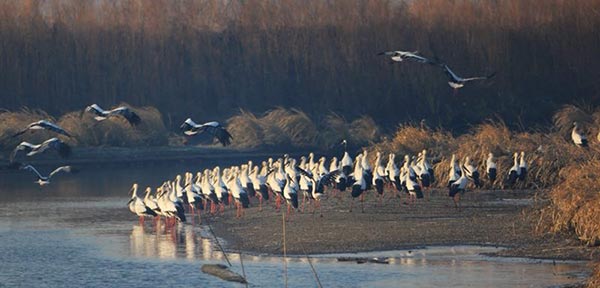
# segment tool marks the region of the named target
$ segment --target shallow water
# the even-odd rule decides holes
[[[183,224],[173,230],[165,230],[163,225],[156,229],[149,221],[142,226],[126,207],[130,185],[135,180],[143,187],[149,185],[156,186],[163,180],[194,167],[201,168],[202,164],[177,162],[139,166],[86,169],[75,175],[60,175],[48,186],[40,189],[27,171],[1,172],[0,177],[0,287],[84,287],[113,286],[140,287],[144,286],[211,287],[244,287],[240,284],[228,283],[200,272],[200,265],[208,263],[226,263],[225,258],[216,246],[206,226]],[[478,253],[497,251],[492,247],[459,246],[455,247],[431,247],[427,249],[335,255],[312,255],[311,260],[324,287],[543,287],[578,282],[586,270],[585,263],[544,261],[525,259],[484,257]],[[284,262],[281,257],[243,254],[245,272],[251,287],[284,287]],[[287,281],[290,287],[317,287],[315,278],[305,257],[287,257]],[[336,261],[338,256],[390,257],[390,264],[360,264]],[[228,254],[234,272],[242,273],[239,254]]]

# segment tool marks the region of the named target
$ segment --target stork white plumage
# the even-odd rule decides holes
[[[520,154],[519,171],[519,181],[524,182],[526,179],[528,166],[526,161],[525,158],[525,152],[523,151],[522,150]]]
[[[362,154],[361,161],[361,163],[366,184],[366,190],[370,190],[372,186],[373,173],[372,168],[369,162],[368,157],[368,150],[365,149]]]
[[[172,202],[176,210],[176,212],[175,219],[179,220],[181,223],[186,222],[185,212],[184,208],[184,204],[182,200],[177,196],[177,189],[176,183],[167,182],[167,199],[171,202]],[[180,175],[177,176],[181,177]],[[182,187],[179,188],[182,189]]]
[[[215,138],[224,146],[230,145],[233,138],[229,132],[218,122],[214,121],[202,124],[198,124],[194,122],[191,118],[187,118],[181,126],[180,128],[184,131],[184,134],[188,136],[193,136],[205,132],[209,133]]]
[[[400,178],[400,170],[396,164],[395,161],[395,157],[396,155],[394,153],[390,153],[388,157],[388,161],[386,167],[386,171],[385,171],[389,182],[393,185],[395,189],[394,191],[394,195],[398,196],[398,194],[397,193],[402,191],[402,186]]]
[[[219,200],[216,194],[215,189],[210,180],[210,172],[207,168],[203,171],[201,184],[200,186],[203,197],[205,199],[205,203],[204,210],[209,211],[213,214],[216,212],[216,208],[219,202]],[[208,210],[208,204],[210,200],[210,210]]]
[[[214,180],[213,182],[213,186],[215,190],[215,193],[220,201],[219,200],[220,208],[220,212],[223,213],[225,205],[229,205],[229,195],[230,195],[226,185],[223,180],[220,168],[221,167],[217,166],[213,169],[213,176]]]
[[[240,182],[239,177],[239,171],[233,171],[231,177],[229,181],[229,187],[235,203],[236,209],[236,218],[242,218],[245,213],[244,209],[249,207],[249,200],[247,192],[243,188]]]
[[[54,137],[47,140],[42,143],[37,145],[24,141],[19,144],[13,151],[10,156],[9,160],[12,164],[19,153],[26,153],[26,156],[32,156],[43,153],[50,149],[56,150],[62,158],[66,158],[70,156],[71,152],[71,147],[67,144],[59,139]]]
[[[417,198],[422,198],[424,197],[420,186],[417,181],[416,174],[414,170],[410,164],[411,160],[409,156],[405,154],[403,166],[400,170],[400,178],[401,184],[405,191],[409,196],[409,203],[415,203]]]
[[[192,213],[194,215],[196,209],[201,208],[202,202],[202,198],[200,195],[201,191],[199,187],[193,182],[193,174],[189,172],[185,173],[184,189],[185,193],[184,194],[187,200],[187,202]],[[192,217],[192,221],[193,219],[195,217]]]
[[[456,155],[452,153],[450,165],[450,169],[449,178],[448,187],[450,187],[451,183],[457,180],[462,174],[462,170],[458,164],[457,161]]]
[[[266,185],[266,181],[265,176],[261,175],[258,174],[259,168],[258,170],[258,166],[254,166],[251,173],[250,173],[249,177],[252,182],[252,184],[259,193],[256,193],[257,196],[259,200],[259,211],[262,211],[262,202],[264,201],[268,201],[269,199],[269,193]]]
[[[294,210],[298,208],[298,194],[297,196],[298,185],[295,179],[290,177],[291,176],[287,175],[288,178],[286,182],[283,190],[283,194],[286,201],[287,211],[287,220],[289,221],[291,218],[292,207]]]
[[[55,175],[58,173],[63,172],[71,172],[72,169],[71,166],[61,166],[52,171],[48,176],[44,176],[40,174],[36,168],[35,168],[31,165],[27,165],[21,168],[23,170],[27,170],[33,172],[37,177],[37,181],[34,182],[37,183],[41,186],[47,185],[50,184],[50,179]]]
[[[84,111],[95,115],[94,118],[97,121],[101,121],[105,120],[110,117],[120,116],[125,118],[130,124],[134,126],[139,124],[141,122],[141,118],[134,112],[129,108],[125,106],[121,106],[110,110],[104,110],[98,104],[93,104],[87,107],[86,107]]]
[[[352,171],[353,164],[354,164],[352,159],[346,150],[347,149],[345,147],[343,158],[342,156],[341,163],[342,170],[346,175],[350,175]],[[346,147],[348,141],[344,140],[342,142],[345,146]]]
[[[578,122],[574,122],[573,124],[573,128],[571,134],[571,138],[574,144],[580,147],[588,147],[588,142],[587,137],[580,129]]]
[[[445,64],[440,65],[447,76],[449,86],[453,88],[455,91],[460,88],[464,87],[465,84],[469,82],[480,80],[485,80],[490,79],[495,76],[495,72],[487,76],[481,76],[465,78],[459,76],[455,73]]]
[[[139,216],[139,222],[142,223],[144,222],[144,217],[149,216],[153,217],[158,215],[152,209],[145,205],[143,200],[137,195],[138,185],[137,183],[134,183],[132,188],[130,191],[132,192],[132,196],[128,203],[126,204],[128,205],[130,210],[138,216]]]
[[[356,156],[355,162],[355,166],[353,174],[354,182],[352,185],[352,190],[351,194],[352,198],[349,211],[352,212],[353,202],[354,204],[354,199],[360,197],[361,207],[361,212],[365,213],[364,212],[364,192],[367,187],[365,178],[363,172],[364,172],[362,163],[362,159],[363,155],[361,154]]]
[[[510,187],[515,186],[514,185],[519,177],[520,170],[519,167],[519,163],[518,158],[519,154],[515,152],[513,155],[513,166],[510,168],[505,180],[504,187],[506,189]]]
[[[46,130],[50,131],[67,136],[68,137],[72,137],[68,132],[61,127],[49,121],[45,120],[41,120],[29,124],[27,127],[14,134],[12,137],[15,137],[23,134],[28,131],[42,130]]]
[[[464,164],[463,162],[461,173],[466,173],[466,177],[473,182],[476,187],[479,188],[481,187],[480,176],[477,167],[472,164],[470,157],[467,156],[465,159]]]
[[[318,174],[321,176],[329,173],[329,171],[325,166],[326,158],[324,157],[320,157],[318,161]]]
[[[152,188],[151,187],[147,187],[145,192],[145,196],[143,200],[144,205],[149,208],[157,214],[157,218],[160,214],[161,216],[161,211],[157,203],[155,196],[151,194],[152,190]]]
[[[375,162],[374,164],[375,168],[373,169],[372,184],[379,195],[380,202],[380,204],[383,197],[384,189],[384,181],[383,177],[385,176],[385,169],[382,164],[381,161],[381,153],[378,151],[376,154]]]
[[[456,180],[450,184],[449,189],[449,195],[453,200],[456,209],[460,209],[460,201],[461,195],[465,193],[465,190],[468,183],[467,172],[466,170],[465,172],[465,166],[464,164],[460,166],[462,171],[461,172],[461,176]]]
[[[430,182],[430,183],[434,183],[435,181],[435,176],[433,168],[429,161],[428,156],[427,158],[428,153],[426,149],[423,149],[422,152],[422,162],[423,168],[427,170],[429,174]]]
[[[431,184],[431,180],[430,169],[429,170],[426,163],[425,162],[426,152],[427,151],[423,150],[424,152],[419,153],[419,155],[417,159],[417,162],[415,171],[419,170],[418,171],[417,175],[419,180],[420,180],[423,191],[425,195],[426,200],[429,201],[430,199],[430,192],[429,188]]]
[[[433,64],[434,62],[420,55],[418,51],[412,51],[414,52],[406,51],[401,51],[397,50],[395,51],[386,51],[378,53],[377,55],[382,55],[389,56],[391,61],[391,64],[399,62],[403,62],[405,60],[419,63],[428,64]]]
[[[497,166],[495,162],[493,153],[489,153],[486,162],[486,172],[491,185],[495,182],[497,175]]]

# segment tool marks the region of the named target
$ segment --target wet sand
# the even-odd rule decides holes
[[[496,255],[500,256],[571,260],[599,260],[600,256],[592,254],[593,248],[585,247],[571,235],[534,235],[532,231],[538,220],[528,212],[533,206],[542,205],[544,200],[532,191],[489,191],[467,192],[462,202],[463,206],[461,212],[455,209],[445,190],[435,190],[430,201],[419,200],[416,205],[410,206],[403,203],[405,199],[389,198],[380,207],[372,192],[368,192],[363,214],[359,202],[355,201],[353,212],[349,212],[350,194],[346,191],[341,199],[333,198],[323,200],[323,217],[310,213],[311,207],[305,209],[305,213],[294,213],[286,224],[286,242],[287,254],[312,254],[411,249],[427,246],[447,245],[483,245],[509,247]],[[221,216],[216,216],[210,220],[216,235],[226,240],[228,250],[254,253],[283,254],[282,236],[283,232],[282,213],[274,211],[273,202],[261,211],[256,207],[249,208],[243,218],[236,220],[234,210],[230,209]]]

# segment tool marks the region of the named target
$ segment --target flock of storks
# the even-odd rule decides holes
[[[68,158],[71,154],[71,149],[69,145],[58,138],[54,137],[39,144],[34,144],[24,141],[17,145],[14,149],[9,158],[9,167],[16,168],[33,172],[37,178],[36,182],[41,186],[49,184],[52,177],[60,172],[72,172],[72,167],[68,165],[59,167],[54,170],[46,176],[42,175],[36,168],[31,165],[25,165],[17,161],[22,154],[28,157],[43,153],[49,150],[55,150],[62,158]],[[217,122],[211,122],[203,124],[197,124],[188,118],[181,127],[186,135],[195,135],[199,133],[206,132],[211,134],[225,146],[231,143],[232,136]],[[95,103],[85,108],[84,112],[93,114],[95,120],[102,121],[111,117],[122,117],[134,126],[138,125],[142,120],[136,113],[129,108],[124,106],[109,110],[104,110]],[[41,120],[29,124],[29,125],[16,133],[11,137],[18,137],[28,132],[32,133],[37,130],[45,130],[69,137],[73,136],[58,125],[46,120]]]
[[[355,199],[359,198],[362,212],[364,212],[364,198],[368,191],[372,191],[378,200],[378,205],[382,205],[385,195],[389,194],[388,200],[397,198],[402,201],[402,195],[406,195],[404,204],[411,206],[419,199],[424,198],[428,201],[430,196],[430,188],[436,179],[425,149],[415,157],[405,156],[400,168],[396,162],[394,152],[385,157],[378,151],[373,161],[369,161],[367,149],[352,158],[346,150],[341,159],[334,157],[328,161],[324,156],[316,160],[313,153],[300,157],[299,161],[286,155],[276,160],[270,158],[257,166],[251,161],[238,166],[233,166],[222,169],[218,166],[197,173],[185,172],[184,176],[179,175],[173,180],[168,180],[154,190],[150,187],[145,188],[144,196],[138,195],[138,184],[134,183],[131,189],[131,198],[128,204],[130,211],[140,217],[140,222],[144,222],[144,217],[166,217],[168,225],[186,221],[185,209],[191,211],[193,218],[195,214],[201,217],[202,212],[213,215],[224,213],[225,207],[233,205],[236,210],[236,217],[243,217],[253,198],[261,211],[264,205],[274,199],[274,207],[278,212],[284,201],[287,207],[286,217],[290,220],[295,210],[304,211],[306,206],[311,205],[313,214],[318,210],[322,218],[321,201],[327,190],[331,198],[350,197],[349,211],[352,212]],[[473,182],[476,188],[482,187],[480,175],[477,168],[468,156],[460,163],[453,154],[447,184],[448,194],[453,200],[455,208],[460,210],[460,197],[464,194],[469,182]],[[506,174],[505,185],[514,185],[517,181],[526,181],[527,169],[525,153],[514,153],[514,164]],[[493,154],[487,157],[485,173],[490,182],[496,181],[497,169]]]

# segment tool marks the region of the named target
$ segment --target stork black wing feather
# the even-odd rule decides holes
[[[313,177],[312,173],[309,172],[299,167],[296,167],[297,171],[301,174],[312,179]]]
[[[329,173],[322,176],[319,182],[323,185],[328,185],[332,183],[334,183],[333,182],[337,176],[341,174],[341,171],[339,170],[334,170]]]

